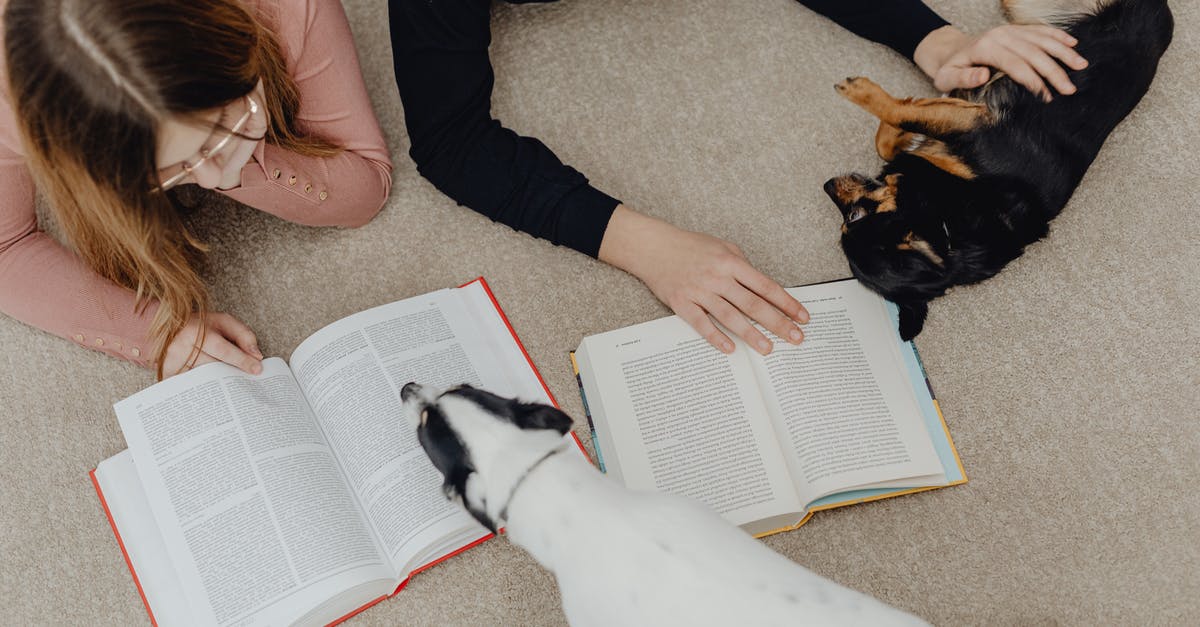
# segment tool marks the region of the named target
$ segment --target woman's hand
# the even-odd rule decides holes
[[[599,253],[600,259],[629,272],[643,281],[657,297],[723,353],[732,353],[735,345],[713,322],[714,318],[761,353],[769,354],[773,343],[749,321],[754,320],[778,336],[796,345],[802,341],[803,334],[796,324],[809,322],[808,312],[778,284],[753,268],[736,246],[712,236],[680,229],[665,222],[637,213],[619,205],[609,223]]]
[[[226,154],[219,157],[221,168],[221,178],[216,187],[222,190],[232,189],[241,186],[242,170],[252,157],[259,143],[263,142],[269,127],[269,114],[265,102],[265,92],[261,78],[250,95],[258,106],[258,112],[252,115],[238,137],[231,139],[231,145],[224,150]]]
[[[937,89],[946,92],[956,89],[971,89],[985,84],[991,76],[989,66],[1008,74],[1011,78],[1048,102],[1053,98],[1046,82],[1050,83],[1058,93],[1069,96],[1077,90],[1059,62],[1076,71],[1087,67],[1087,61],[1074,50],[1077,40],[1063,30],[1043,25],[1003,25],[973,37],[952,26],[945,26],[930,33],[917,47],[913,57],[918,66],[932,79]]]
[[[205,319],[206,332],[198,354],[193,351],[201,328],[199,315],[194,315],[168,345],[163,364],[163,377],[169,377],[202,364],[220,361],[234,366],[250,374],[261,374],[263,356],[257,345],[256,336],[248,326],[232,316],[223,313],[209,312]],[[188,362],[194,355],[194,362]]]

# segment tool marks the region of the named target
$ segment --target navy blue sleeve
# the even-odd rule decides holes
[[[859,36],[887,46],[911,60],[916,47],[931,31],[949,24],[920,0],[797,0],[802,4],[823,15]]]
[[[410,154],[420,174],[455,201],[506,225],[595,257],[611,216],[619,201],[592,187],[584,175],[561,162],[549,148],[535,138],[520,136],[491,117],[490,100],[495,79],[488,55],[490,40],[490,0],[388,0],[395,75],[411,145]]]

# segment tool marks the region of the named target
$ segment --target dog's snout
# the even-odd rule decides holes
[[[839,201],[837,194],[837,178],[831,178],[824,183],[823,188],[825,192],[835,203]]]
[[[414,382],[409,382],[401,388],[401,397],[402,401],[407,402],[412,398],[419,395],[421,391],[421,385]]]
[[[867,191],[878,186],[872,179],[857,173],[850,173],[827,180],[823,186],[823,190],[841,211],[844,216],[852,204]]]

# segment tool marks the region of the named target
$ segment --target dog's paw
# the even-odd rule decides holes
[[[844,97],[851,101],[861,105],[865,104],[877,96],[885,94],[879,86],[870,80],[864,77],[850,77],[835,85],[835,90]]]
[[[855,84],[861,84],[862,81],[870,81],[864,77],[848,77],[834,86],[837,91],[841,92],[845,92],[852,89]]]

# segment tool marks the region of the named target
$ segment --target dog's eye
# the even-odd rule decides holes
[[[847,214],[847,222],[852,223],[866,216],[868,211],[862,207],[853,207]]]

